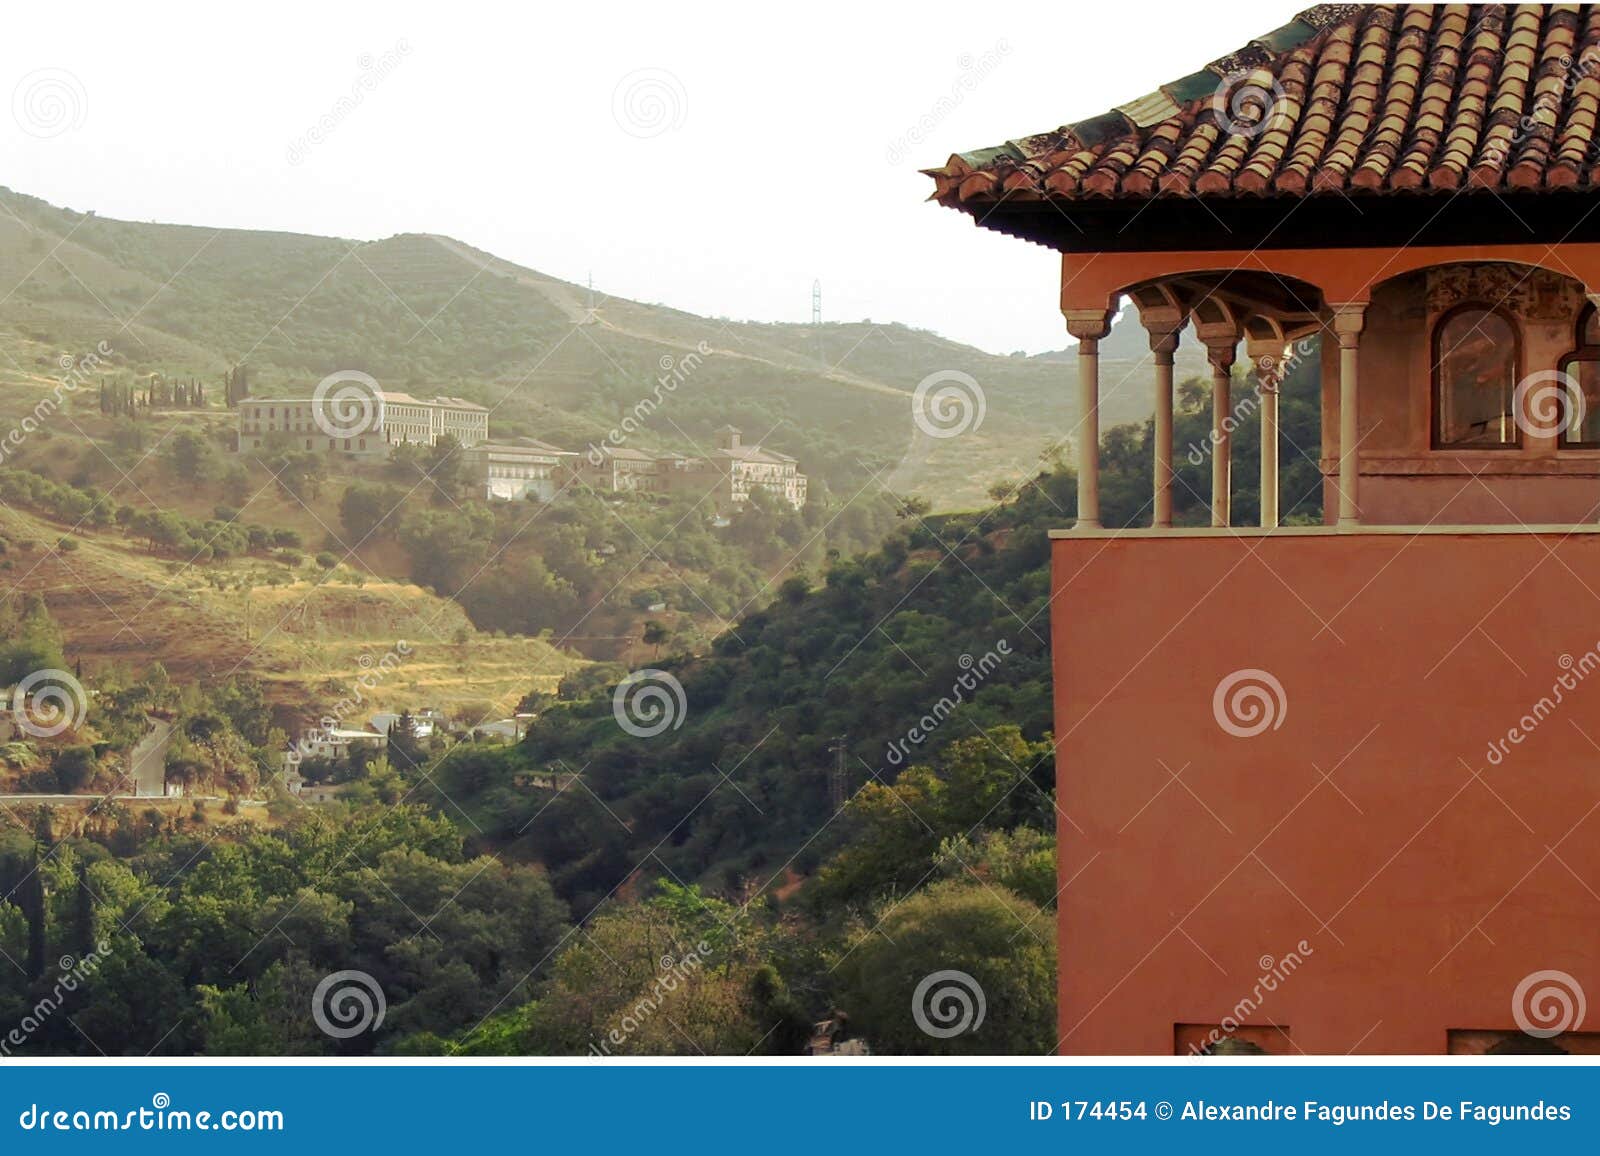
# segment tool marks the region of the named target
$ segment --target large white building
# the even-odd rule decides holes
[[[434,445],[442,435],[450,435],[465,448],[488,439],[488,409],[462,398],[439,396],[424,400],[402,392],[382,391],[382,406],[373,405],[353,417],[324,407],[312,398],[244,398],[239,403],[238,452],[258,451],[277,434],[292,448],[308,451],[383,456],[397,443]]]
[[[522,437],[504,441],[482,441],[471,447],[463,456],[486,500],[522,500],[532,497],[545,502],[552,501],[565,485],[579,456],[575,451],[563,450],[532,438]]]
[[[590,488],[604,491],[673,492],[690,494],[725,513],[742,509],[757,489],[797,510],[807,505],[808,477],[799,471],[797,458],[756,445],[744,445],[740,430],[729,425],[716,431],[717,447],[702,455],[653,453],[622,446],[592,447],[578,467],[578,481]]]

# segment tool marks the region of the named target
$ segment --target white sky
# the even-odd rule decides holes
[[[1289,20],[1303,3],[1081,3],[680,3],[542,4],[278,3],[265,7],[120,2],[9,6],[0,80],[13,114],[0,117],[0,142],[8,161],[0,182],[58,204],[117,218],[283,230],[374,240],[400,232],[443,232],[515,262],[611,293],[707,314],[762,320],[809,321],[813,278],[822,280],[826,320],[905,321],[999,353],[1067,345],[1056,303],[1057,260],[1047,250],[972,227],[967,217],[924,201],[932,183],[915,171],[961,152],[1094,115],[1193,70]],[[655,126],[614,109],[626,78],[646,70],[641,91],[663,93],[670,114]],[[355,90],[362,99],[291,164],[290,146]],[[960,101],[916,142],[907,135],[954,91]],[[389,74],[364,89],[362,59],[397,58]],[[54,90],[65,94],[67,113],[18,107]],[[965,87],[963,57],[974,74],[986,55],[994,67]]]

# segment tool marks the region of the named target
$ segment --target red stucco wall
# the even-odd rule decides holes
[[[1060,809],[1061,1052],[1077,1054],[1172,1053],[1179,1025],[1219,1024],[1248,998],[1247,1024],[1288,1026],[1289,1052],[1444,1053],[1450,1030],[1516,1029],[1512,994],[1533,971],[1567,972],[1600,1004],[1600,668],[1580,678],[1600,640],[1600,534],[1285,534],[1266,537],[1063,538],[1054,543],[1053,635]],[[1251,738],[1229,735],[1216,720],[1212,694],[1225,676],[1250,667],[1269,672],[1284,688],[1280,724]],[[1566,674],[1576,688],[1495,765],[1486,755]],[[1301,955],[1293,974],[1255,990],[1294,950]]]

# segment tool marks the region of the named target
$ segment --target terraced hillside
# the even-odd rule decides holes
[[[553,691],[562,676],[584,662],[534,638],[498,638],[475,631],[458,604],[409,584],[369,580],[344,567],[327,576],[308,562],[297,567],[258,558],[194,565],[147,555],[115,528],[97,531],[69,526],[0,504],[0,579],[9,597],[40,593],[65,634],[67,658],[89,671],[118,662],[136,668],[158,659],[175,679],[206,684],[243,674],[256,675],[272,689],[274,703],[290,713],[313,716],[349,693],[363,674],[373,673],[361,692],[374,710],[430,704],[509,711],[530,688]],[[72,549],[51,548],[66,536]]]

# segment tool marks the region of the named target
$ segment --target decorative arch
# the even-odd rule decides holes
[[[1558,400],[1560,408],[1557,423],[1559,447],[1579,449],[1600,449],[1600,311],[1591,301],[1580,312],[1574,328],[1574,348],[1560,361],[1559,370],[1563,380]]]
[[[1522,337],[1516,318],[1496,301],[1463,301],[1437,317],[1430,334],[1431,394],[1431,436],[1433,449],[1520,449],[1523,432],[1516,415],[1515,394],[1522,367]]]

